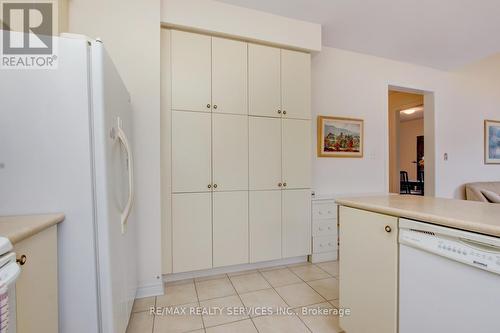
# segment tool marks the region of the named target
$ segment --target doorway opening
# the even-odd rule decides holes
[[[434,126],[433,119],[434,101],[432,93],[396,87],[389,87],[388,96],[389,130],[389,192],[407,195],[434,195]]]

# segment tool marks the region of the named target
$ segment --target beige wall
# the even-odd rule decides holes
[[[312,104],[313,116],[322,115],[332,115],[365,119],[365,158],[358,159],[313,158],[313,186],[317,193],[349,193],[384,192],[389,190],[388,184],[389,168],[388,157],[389,135],[387,115],[388,105],[387,92],[390,86],[402,87],[434,93],[434,107],[428,118],[428,108],[425,109],[426,137],[427,142],[427,121],[435,123],[435,186],[426,182],[426,194],[429,186],[435,188],[435,196],[464,198],[463,184],[470,181],[500,180],[500,166],[484,165],[483,133],[484,119],[500,119],[500,54],[471,65],[460,70],[450,72],[338,49],[324,47],[322,51],[314,55],[312,61]],[[429,162],[430,148],[426,141],[426,162]],[[445,162],[443,153],[448,153],[449,159]],[[312,134],[315,141],[316,132],[315,127]],[[428,95],[424,97],[427,105]]]
[[[417,179],[416,164],[412,161],[416,161],[417,147],[417,136],[424,136],[424,118],[412,120],[404,121],[400,121],[399,146],[399,164],[400,170],[408,172],[409,179],[415,180]],[[399,171],[398,174],[399,177]]]
[[[136,192],[133,213],[133,222],[137,223],[139,296],[143,296],[162,293],[161,268],[161,229],[160,206],[160,7],[160,0],[69,0],[69,31],[94,37],[100,37],[119,71],[131,95],[133,110],[133,147],[135,156],[135,180]]]

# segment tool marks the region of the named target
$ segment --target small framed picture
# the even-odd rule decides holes
[[[362,119],[344,118],[339,117],[319,116],[317,125],[318,137],[318,141],[317,145],[318,149],[318,157],[342,157],[359,158],[363,157],[364,123]]]
[[[485,120],[484,131],[485,131],[484,135],[485,143],[485,164],[500,164],[500,121],[489,120]]]

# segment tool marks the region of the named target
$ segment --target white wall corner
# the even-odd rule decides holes
[[[167,26],[193,30],[243,39],[251,41],[298,49],[311,52],[321,51],[322,45],[322,32],[320,24],[288,18],[264,12],[223,3],[211,0],[162,0],[161,23]]]

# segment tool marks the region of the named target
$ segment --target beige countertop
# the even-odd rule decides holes
[[[339,198],[335,201],[340,205],[371,211],[388,215],[406,218],[430,223],[479,233],[492,236],[500,237],[500,204],[493,204],[470,201],[405,195],[383,195],[379,196],[348,198]]]
[[[13,216],[0,216],[0,236],[8,238],[13,245],[40,232],[50,227],[63,221],[65,216],[62,214],[45,214],[43,215],[35,215]]]

